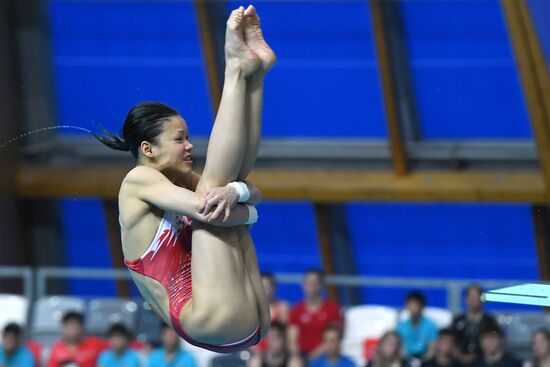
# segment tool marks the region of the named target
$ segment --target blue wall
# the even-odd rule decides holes
[[[63,215],[62,219],[65,237],[65,256],[70,266],[79,267],[112,267],[113,263],[111,257],[107,234],[106,222],[101,201],[93,199],[69,198],[62,201]],[[108,281],[70,280],[69,285],[71,293],[82,295],[115,295],[115,289],[114,282]]]
[[[547,63],[547,64],[550,69],[550,2],[543,0],[529,0],[528,3],[530,11],[530,14],[533,20],[539,41],[541,42]]]
[[[529,205],[475,204],[402,204],[372,203],[372,204],[348,204],[348,215],[354,252],[361,255],[356,257],[356,267],[363,276],[412,277],[448,279],[537,279],[538,275],[531,209]],[[406,290],[369,289],[364,292],[365,301],[373,303],[388,303],[399,306]],[[446,305],[445,291],[428,292],[428,299],[431,304]]]
[[[278,63],[266,82],[264,135],[282,137],[361,137],[380,138],[387,135],[375,51],[370,12],[366,2],[304,2],[296,1],[291,6],[286,2],[272,2],[258,3],[257,7],[261,17],[266,37],[279,57]],[[230,1],[236,7],[241,3]]]
[[[130,106],[144,100],[160,100],[177,108],[190,124],[191,136],[208,136],[213,117],[192,2],[134,1],[71,2],[52,0],[50,10],[58,109],[61,122],[86,126],[97,122],[114,131],[118,131]],[[264,137],[328,137],[385,138],[387,134],[369,8],[366,2],[321,2],[313,4],[308,1],[293,3],[290,10],[287,2],[266,2],[258,5],[267,38],[279,56],[278,64],[266,82]],[[486,138],[530,139],[532,135],[499,2],[495,1],[403,2],[402,10],[423,137],[427,139]],[[530,209],[523,205],[483,205],[350,203],[347,207],[358,270],[365,275],[447,278],[536,278],[538,274]],[[276,272],[298,272],[320,265],[313,208],[309,203],[263,203],[260,209],[261,220],[253,229],[261,269]],[[64,200],[64,217],[68,265],[111,267],[101,203],[95,199],[71,199]],[[381,289],[364,291],[365,302],[400,305],[405,291]],[[75,294],[114,294],[114,283],[72,281],[71,286]],[[300,295],[299,286],[283,286],[280,295],[295,302]],[[431,304],[445,306],[444,292],[435,291],[428,294]]]
[[[100,123],[107,128],[118,132],[131,106],[145,100],[157,100],[176,107],[190,123],[191,135],[208,135],[213,119],[193,6],[192,2],[118,2],[114,1],[84,2],[50,1],[51,26],[59,118],[62,122],[93,127],[93,123]]]
[[[532,134],[520,86],[516,67],[505,25],[504,16],[499,1],[408,1],[402,2],[406,40],[408,45],[423,136],[427,139],[472,138],[530,138]]]

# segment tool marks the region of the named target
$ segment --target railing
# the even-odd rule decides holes
[[[447,294],[447,306],[453,313],[461,312],[462,291],[473,281],[479,281],[485,288],[497,288],[531,282],[537,282],[537,280],[502,280],[442,279],[419,278],[377,277],[337,275],[327,277],[327,284],[345,287],[378,287],[432,289],[445,289]],[[47,286],[48,281],[52,279],[97,279],[130,280],[130,275],[127,270],[95,268],[75,268],[45,267],[36,269],[36,287],[34,295],[38,298],[48,295]],[[301,284],[304,274],[279,273],[274,275],[280,284]],[[24,273],[28,283],[26,289],[32,288],[32,278],[30,268]],[[18,268],[0,268],[0,276],[7,274],[12,275],[16,273],[1,271],[5,269],[14,269],[25,270]]]
[[[23,294],[29,299],[41,298],[48,295],[47,285],[49,280],[56,279],[98,279],[131,280],[129,271],[120,269],[47,267],[32,269],[28,267],[0,267],[0,278],[20,278],[23,282]],[[461,308],[462,292],[473,280],[469,279],[449,279],[381,277],[353,276],[343,275],[327,276],[327,284],[345,287],[378,287],[395,288],[442,289],[446,290],[447,298],[447,307],[453,312],[459,312]],[[487,288],[497,288],[531,282],[535,282],[539,280],[476,280]],[[279,273],[275,275],[278,282],[282,284],[302,284],[303,274]]]
[[[101,279],[124,280],[130,280],[131,278],[128,270],[116,269],[94,268],[75,268],[53,267],[43,267],[36,270],[36,297],[39,298],[46,296],[48,294],[47,289],[47,283],[49,279],[93,279],[97,280]]]
[[[28,300],[33,298],[34,284],[33,277],[33,270],[29,267],[18,267],[2,266],[0,269],[0,278],[18,278],[22,279],[23,283],[23,294]]]
[[[488,289],[497,288],[533,282],[540,282],[540,280],[483,280],[461,279],[449,279],[415,278],[383,277],[352,276],[343,275],[336,275],[332,276],[327,276],[327,284],[348,287],[375,287],[431,289],[445,289],[447,293],[447,308],[454,313],[459,313],[461,309],[462,291],[470,284],[474,282],[478,282]],[[281,283],[301,283],[303,276],[300,274],[276,274],[277,280]]]

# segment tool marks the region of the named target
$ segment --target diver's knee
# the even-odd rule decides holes
[[[199,194],[203,194],[216,187],[219,187],[224,186],[228,183],[220,180],[218,180],[213,177],[207,177],[203,176],[199,181],[196,188],[195,192]]]

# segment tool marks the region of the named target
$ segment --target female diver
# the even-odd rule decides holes
[[[253,6],[234,9],[227,22],[225,49],[225,79],[221,101],[209,141],[205,166],[201,177],[192,171],[192,145],[189,140],[187,123],[174,109],[156,102],[140,103],[129,112],[121,132],[121,139],[107,132],[105,136],[95,135],[102,142],[112,148],[131,152],[138,164],[124,178],[119,193],[120,223],[125,261],[140,292],[159,316],[191,344],[217,352],[234,352],[258,343],[268,333],[270,322],[269,305],[261,282],[254,245],[248,227],[258,218],[254,205],[261,199],[258,189],[245,180],[255,161],[260,143],[264,77],[276,61],[276,56],[263,39],[259,19]]]

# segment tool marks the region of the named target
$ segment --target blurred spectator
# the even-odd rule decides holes
[[[250,367],[302,367],[303,363],[300,357],[296,356],[291,356],[287,346],[286,327],[282,322],[273,322],[269,333],[269,337],[267,345],[267,349],[264,353],[260,352],[253,357],[248,365]]]
[[[289,309],[289,304],[285,301],[277,299],[276,294],[277,285],[276,280],[273,274],[269,273],[262,273],[262,283],[269,300],[270,305],[271,319],[274,323],[276,321],[285,324],[288,322],[290,307]]]
[[[15,323],[9,323],[4,328],[2,336],[2,345],[0,349],[0,366],[5,367],[34,367],[34,359],[32,353],[22,344],[22,331],[20,326]]]
[[[458,353],[457,355],[461,362],[465,364],[471,363],[480,356],[479,335],[479,330],[489,327],[496,324],[495,319],[488,314],[483,312],[483,304],[481,301],[481,295],[483,291],[482,287],[478,284],[472,284],[467,287],[465,298],[466,296],[467,312],[458,316],[453,320],[452,327],[457,335]]]
[[[210,360],[209,367],[247,367],[253,354],[246,350],[245,351],[223,354],[216,356]]]
[[[517,359],[507,352],[505,351],[504,342],[505,338],[503,333],[497,323],[479,331],[479,336],[481,352],[481,356],[472,363],[470,367],[521,367],[522,363]]]
[[[76,312],[67,312],[62,319],[62,340],[53,345],[50,357],[46,367],[58,367],[64,365],[69,365],[74,364],[80,367],[95,367],[97,358],[102,351],[108,348],[108,344],[102,339],[95,337],[84,337],[83,315]]]
[[[41,365],[42,352],[42,348],[41,344],[35,341],[31,340],[27,340],[25,344],[26,347],[31,353],[35,362],[34,366],[36,367],[40,367]]]
[[[308,367],[354,367],[355,363],[348,357],[341,354],[342,330],[340,326],[336,325],[329,325],[324,331],[322,340],[323,342],[323,349],[324,353],[320,356],[312,360]]]
[[[550,367],[550,331],[545,329],[541,329],[536,331],[533,335],[533,342],[532,346],[533,350],[533,359],[532,363],[530,367]]]
[[[406,356],[422,359],[425,358],[430,358],[433,354],[434,343],[437,338],[438,329],[435,323],[423,315],[423,310],[425,306],[425,298],[421,292],[413,291],[406,296],[405,307],[410,315],[408,319],[400,322],[398,325],[397,330],[403,342]]]
[[[447,328],[439,331],[438,337],[435,344],[434,357],[422,363],[421,367],[462,367],[461,363],[455,358],[457,348],[455,331],[451,328]]]
[[[132,338],[130,332],[124,324],[120,323],[115,323],[110,328],[107,334],[109,341],[110,349],[103,351],[98,358],[98,367],[140,367],[139,357],[136,351],[129,348],[129,344]]]
[[[288,336],[291,353],[299,353],[304,357],[311,359],[316,357],[323,353],[322,342],[322,335],[327,326],[334,323],[340,325],[342,324],[342,316],[340,310],[339,305],[327,299],[323,299],[322,295],[324,288],[324,273],[320,270],[310,270],[305,273],[303,281],[303,288],[305,299],[293,307],[290,313],[289,322]]]
[[[373,358],[367,365],[367,367],[410,367],[409,363],[401,357],[402,347],[401,339],[398,333],[394,331],[387,331],[381,338]]]
[[[269,300],[271,318],[271,322],[279,322],[285,324],[288,322],[289,312],[290,311],[288,303],[282,300],[278,300],[276,297],[276,290],[277,286],[275,277],[270,273],[262,273],[262,283],[265,291]],[[260,343],[253,348],[255,350],[259,350],[264,353],[267,351],[269,335],[267,335]]]
[[[196,367],[196,362],[192,355],[181,348],[179,335],[170,327],[164,323],[161,323],[161,336],[162,346],[154,350],[149,356],[147,364],[148,367]]]

